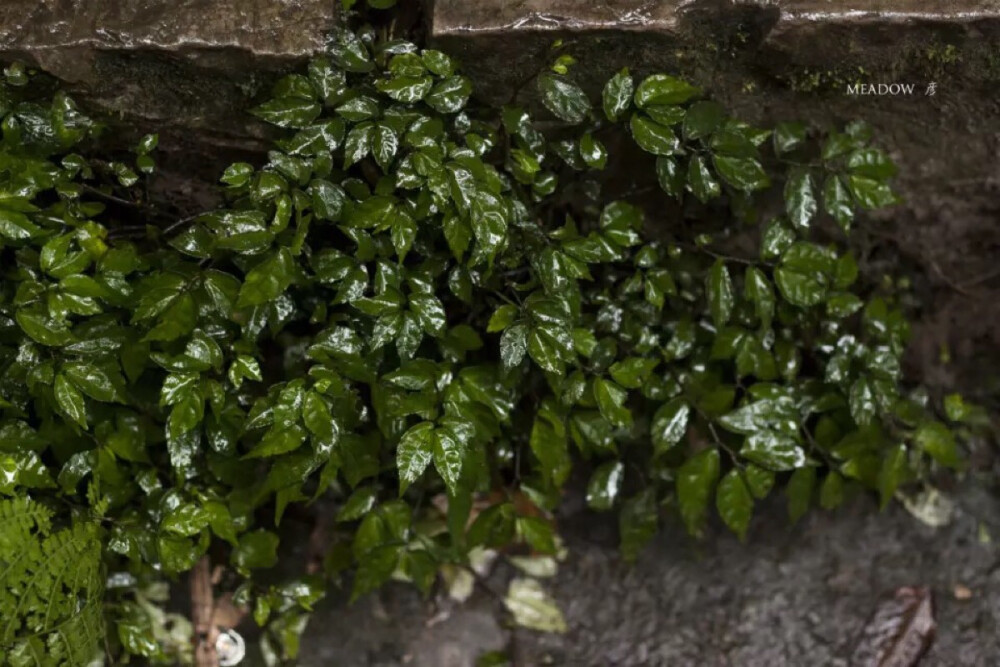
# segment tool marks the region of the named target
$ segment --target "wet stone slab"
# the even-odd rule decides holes
[[[261,128],[243,112],[252,99],[264,90],[277,73],[299,65],[323,47],[325,34],[336,24],[338,3],[330,0],[3,0],[0,4],[0,61],[21,60],[58,78],[77,100],[116,119],[129,136],[153,128],[161,132],[161,147],[201,152],[209,146],[256,150],[266,147]]]

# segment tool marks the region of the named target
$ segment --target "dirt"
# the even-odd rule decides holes
[[[462,605],[438,593],[425,600],[409,586],[393,585],[350,606],[343,595],[334,594],[320,606],[304,636],[301,665],[451,667],[471,666],[482,652],[503,649],[514,656],[516,665],[636,665],[773,667],[811,665],[846,665],[865,625],[883,598],[903,586],[931,588],[938,633],[921,667],[1000,664],[1000,597],[1000,556],[995,539],[1000,539],[1000,499],[981,483],[963,487],[952,523],[937,529],[921,524],[898,503],[879,514],[870,498],[860,497],[835,513],[814,511],[795,527],[789,527],[780,498],[761,507],[745,545],[720,529],[700,543],[687,538],[679,526],[667,526],[632,567],[622,562],[615,547],[614,523],[587,511],[573,509],[562,519],[570,554],[554,579],[545,582],[565,614],[570,632],[561,636],[507,627],[507,618],[495,597],[481,589]],[[492,589],[503,591],[513,569],[501,564],[489,578]]]

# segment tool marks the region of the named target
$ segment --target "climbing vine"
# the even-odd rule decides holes
[[[9,67],[0,91],[0,488],[0,661],[13,665],[83,664],[102,651],[173,665],[193,658],[165,632],[149,595],[158,580],[190,571],[203,558],[226,567],[232,604],[252,610],[270,664],[294,659],[309,612],[328,584],[349,572],[354,599],[396,576],[428,592],[442,566],[463,566],[474,548],[553,554],[561,547],[552,514],[577,477],[593,512],[617,512],[624,558],[634,559],[665,518],[675,516],[697,536],[714,514],[743,540],[758,501],[781,490],[793,521],[815,504],[831,510],[856,489],[871,489],[887,504],[901,486],[961,463],[951,423],[972,419],[973,410],[953,395],[943,413],[901,384],[900,362],[909,329],[893,293],[864,287],[847,240],[857,212],[892,205],[893,164],[860,122],[832,131],[791,122],[762,130],[733,118],[690,83],[665,73],[638,77],[623,68],[594,99],[575,81],[573,58],[561,49],[512,104],[498,110],[470,104],[473,86],[449,55],[363,29],[340,29],[306,71],[285,76],[253,114],[284,131],[264,165],[232,164],[221,177],[227,205],[180,221],[151,205],[142,184],[155,174],[156,136],[145,137],[129,160],[88,157],[99,129],[61,92],[47,98],[22,66]],[[282,518],[312,505],[327,525],[320,566],[277,585],[253,576],[278,564]],[[604,172],[623,172],[636,186],[609,196]],[[108,624],[90,613],[103,594]],[[144,224],[122,222],[123,207]],[[74,617],[70,598],[89,610]],[[54,541],[66,547],[46,562]]]

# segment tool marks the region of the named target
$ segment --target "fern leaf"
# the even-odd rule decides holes
[[[0,501],[0,658],[13,667],[87,666],[99,652],[103,634],[101,546],[96,525],[79,522],[71,527],[54,530],[51,524],[52,514],[46,507],[26,497]]]

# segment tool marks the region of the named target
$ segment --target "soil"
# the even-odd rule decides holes
[[[320,606],[304,636],[301,665],[450,667],[471,666],[482,652],[503,649],[514,655],[516,665],[638,665],[766,667],[812,665],[848,665],[859,635],[881,600],[901,586],[927,586],[932,592],[938,633],[921,667],[1000,664],[1000,556],[995,539],[1000,539],[1000,499],[983,485],[966,485],[950,525],[934,529],[919,522],[897,503],[880,514],[869,498],[859,498],[835,513],[813,512],[795,527],[789,527],[782,502],[772,502],[761,508],[745,545],[720,529],[700,543],[687,538],[679,526],[667,526],[631,568],[620,559],[615,547],[616,533],[613,523],[584,510],[563,518],[569,555],[554,579],[545,582],[565,614],[570,631],[563,636],[510,628],[496,598],[481,589],[462,605],[437,595],[425,601],[410,587],[395,584],[349,607],[344,596],[334,595]],[[513,568],[501,564],[490,577],[491,588],[503,591]]]

